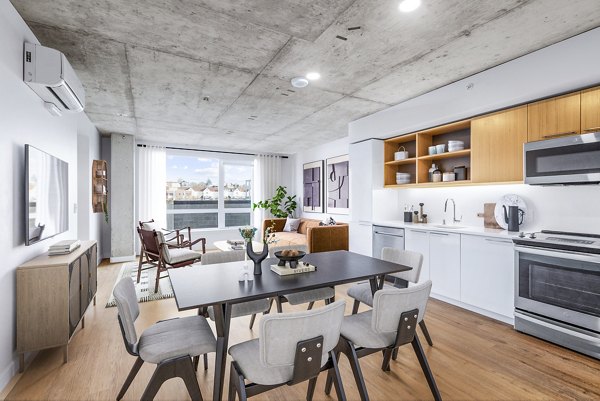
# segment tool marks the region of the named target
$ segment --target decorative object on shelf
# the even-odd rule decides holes
[[[466,180],[467,178],[467,168],[464,166],[456,166],[458,167],[454,167],[453,171],[454,171],[456,181]]]
[[[464,141],[455,140],[451,140],[449,141],[448,142],[448,152],[451,152],[463,150],[465,149],[464,145]]]
[[[444,144],[440,144],[436,145],[436,153],[439,154],[445,153],[445,149],[446,145]]]
[[[501,197],[497,202],[495,207],[494,214],[496,221],[504,230],[509,228],[508,220],[505,215],[504,210],[509,210],[510,206],[516,206],[518,210],[517,211],[519,224],[522,224],[525,220],[525,216],[527,216],[527,206],[525,202],[522,198],[515,194],[506,194]]]
[[[398,151],[394,153],[394,160],[401,160],[408,159],[409,157],[409,152],[407,151],[406,150],[404,146],[399,146]]]
[[[400,184],[406,184],[410,183],[411,179],[411,174],[409,173],[398,172],[397,174],[396,172],[396,184],[402,185]]]
[[[430,146],[429,145],[428,150],[429,155],[433,155],[437,154],[437,150],[436,146]]]
[[[323,194],[324,190],[323,186],[323,160],[303,164],[303,212],[310,212],[323,213],[324,210],[322,202]]]
[[[455,179],[456,177],[454,172],[444,172],[443,175],[443,182],[450,182],[455,181]]]
[[[349,155],[343,155],[333,158],[327,159],[326,165],[327,197],[327,212],[334,214],[349,214]]]
[[[441,170],[437,169],[432,173],[432,182],[441,182],[442,180],[442,174]]]
[[[433,178],[432,176],[434,171],[438,170],[436,164],[434,163],[432,163],[431,167],[428,172],[429,172],[429,182],[433,182]]]
[[[279,218],[292,217],[297,207],[296,195],[290,196],[287,195],[287,188],[284,186],[278,186],[275,191],[275,194],[272,198],[256,202],[252,204],[253,210],[259,208],[267,210],[271,213],[273,217]]]
[[[278,266],[284,266],[288,265],[290,268],[295,269],[298,265],[298,261],[303,258],[306,254],[305,252],[297,250],[284,250],[276,252],[274,254],[279,260]]]
[[[107,178],[108,174],[108,166],[106,161],[102,160],[94,160],[92,163],[92,208],[94,213],[104,213],[106,223],[109,223],[108,206],[108,182]]]

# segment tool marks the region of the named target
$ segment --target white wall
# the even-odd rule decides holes
[[[53,117],[45,110],[40,99],[22,80],[22,59],[23,45],[25,41],[39,43],[13,7],[7,0],[1,0],[0,5],[0,89],[0,149],[0,183],[2,196],[0,196],[0,215],[4,217],[4,226],[0,232],[0,253],[3,257],[0,269],[0,368],[0,389],[6,385],[17,371],[17,360],[15,352],[15,270],[18,265],[46,251],[49,245],[57,241],[77,237],[78,220],[74,210],[78,197],[77,169],[78,133],[86,132],[93,137],[97,134],[86,119],[76,115],[64,116],[59,118]],[[67,162],[69,166],[69,231],[60,235],[31,246],[24,246],[24,186],[24,144],[30,144]]]
[[[600,27],[464,79],[353,122],[349,123],[349,135],[352,143],[371,137],[385,138],[443,124],[514,105],[600,83],[600,51]],[[466,89],[469,83],[475,84],[471,90]]]
[[[325,213],[302,212],[303,188],[303,164],[321,160],[325,161],[329,158],[349,154],[349,138],[345,137],[298,153],[295,156],[295,193],[298,199],[298,204],[297,215],[306,218],[323,220],[327,217],[333,217],[334,220],[347,223],[350,219],[350,215],[334,214],[327,213],[326,202],[324,206]],[[350,174],[352,174],[352,166],[350,162]],[[326,191],[326,184],[323,190]]]

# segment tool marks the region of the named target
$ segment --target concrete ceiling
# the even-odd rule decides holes
[[[346,136],[349,122],[600,25],[600,8],[597,0],[505,0],[483,1],[455,0],[423,0],[422,7],[409,15],[397,11],[398,0],[248,0],[180,0],[176,1],[140,0],[11,0],[43,45],[65,52],[86,88],[86,112],[102,133],[131,133],[144,140],[234,150],[291,153]],[[290,78],[317,70],[323,78],[302,89],[292,88]]]

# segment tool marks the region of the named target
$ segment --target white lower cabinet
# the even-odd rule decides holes
[[[361,254],[367,256],[372,256],[372,243],[373,239],[372,230],[372,223],[368,222],[349,222],[349,250],[353,252]]]
[[[460,297],[461,301],[495,313],[509,317],[513,317],[514,305],[514,252],[512,240],[468,235],[462,235],[461,248],[461,290]]]
[[[420,230],[405,229],[405,249],[421,253],[423,256],[423,262],[419,280],[419,283],[430,279],[429,258],[429,232]]]
[[[460,300],[461,290],[461,235],[443,232],[433,231],[429,233],[429,262],[430,278],[432,281],[432,293],[456,300]]]

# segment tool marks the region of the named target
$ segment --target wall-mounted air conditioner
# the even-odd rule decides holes
[[[62,111],[81,112],[85,106],[85,94],[83,86],[65,56],[60,52],[54,49],[30,43],[24,43],[24,82],[28,85],[44,100],[46,108],[54,115],[61,115]]]

